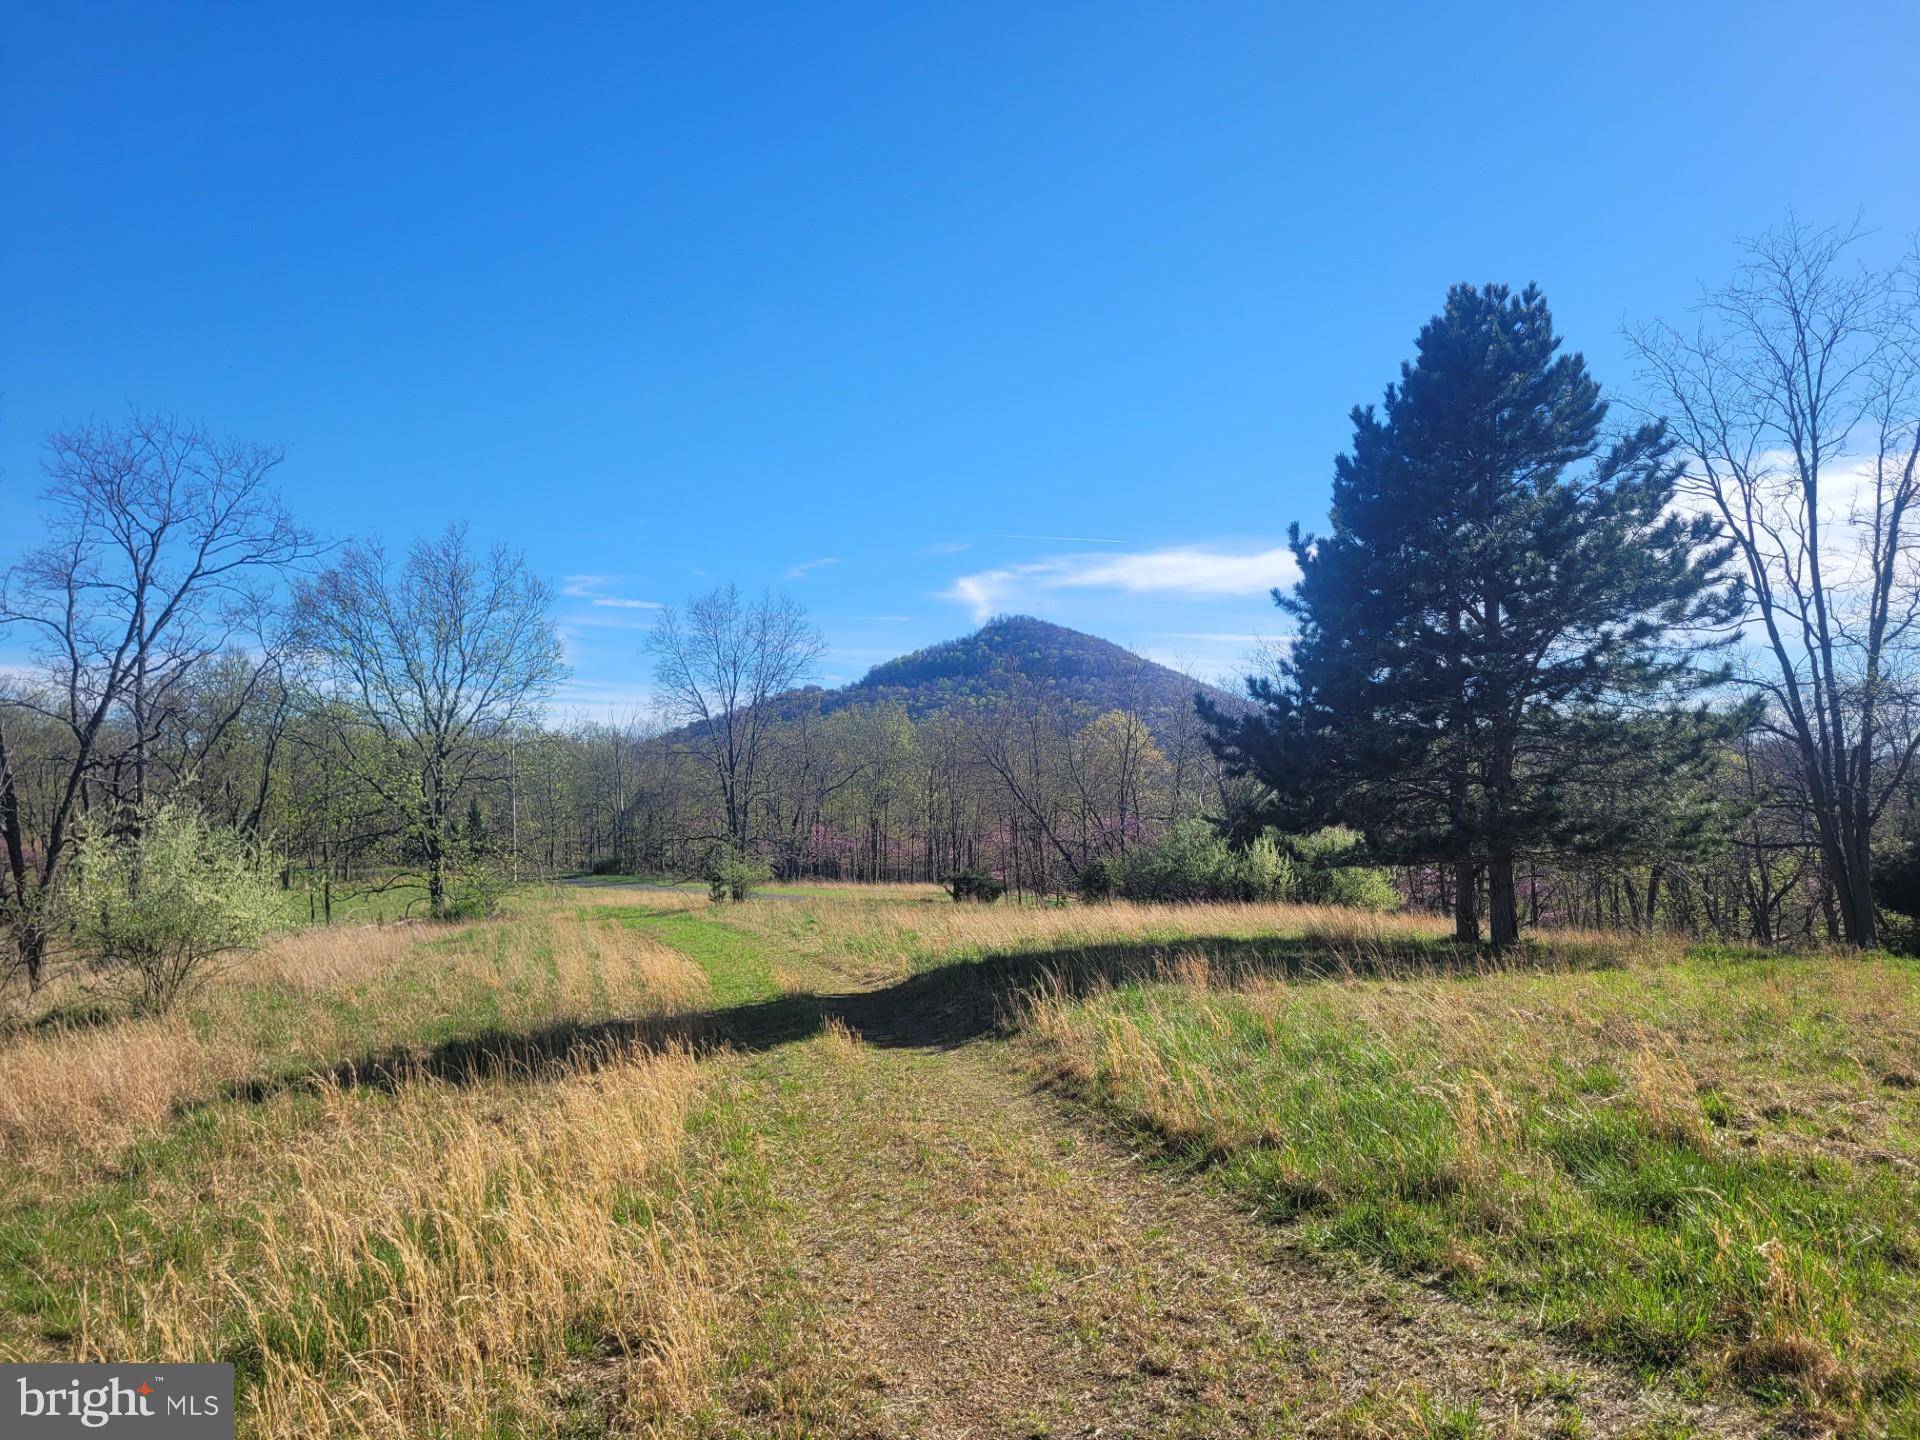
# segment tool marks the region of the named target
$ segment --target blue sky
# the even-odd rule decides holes
[[[1007,609],[1034,612],[1219,675],[1278,624],[1263,587],[1283,576],[1286,525],[1320,525],[1350,406],[1376,397],[1452,280],[1538,281],[1603,382],[1628,384],[1620,323],[1682,310],[1733,263],[1732,239],[1795,207],[1818,221],[1865,214],[1880,252],[1920,224],[1920,109],[1911,102],[1920,8],[1909,4],[1297,6],[1075,4],[798,6],[12,4],[0,60],[0,563],[35,536],[42,432],[134,404],[197,414],[221,430],[286,446],[285,489],[306,518],[337,535],[377,530],[396,542],[456,519],[517,544],[556,582],[575,675],[564,700],[595,710],[643,697],[649,608],[729,579],[797,594],[830,636],[829,682]]]

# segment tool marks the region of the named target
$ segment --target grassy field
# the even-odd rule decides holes
[[[217,1358],[238,1366],[244,1435],[1344,1435],[1920,1434],[1920,976],[1900,959],[1748,954],[1559,934],[1501,962],[1455,951],[1427,920],[1281,907],[955,907],[933,887],[795,887],[781,898],[716,909],[699,892],[600,883],[518,892],[503,919],[461,926],[343,924],[290,934],[169,1017],[128,1017],[80,989],[52,990],[0,1037],[0,1358]]]
[[[1520,970],[1474,977],[1212,987],[1202,978],[1130,986],[1094,997],[1046,996],[1029,1014],[1030,1041],[1071,1087],[1154,1134],[1324,1253],[1436,1280],[1469,1301],[1487,1300],[1621,1364],[1734,1387],[1840,1421],[1861,1416],[1914,1434],[1920,1338],[1920,1212],[1916,1208],[1920,986],[1909,962],[1707,954],[1590,970]]]

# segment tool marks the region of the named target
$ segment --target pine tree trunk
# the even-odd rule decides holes
[[[1503,732],[1495,736],[1490,759],[1486,803],[1493,834],[1487,869],[1490,941],[1496,949],[1505,949],[1518,941],[1519,923],[1510,822],[1513,804],[1514,743],[1511,735]],[[1496,595],[1488,601],[1488,633],[1498,640],[1500,603]],[[1493,502],[1489,494],[1489,511]]]
[[[1474,865],[1470,861],[1463,860],[1455,862],[1454,896],[1455,939],[1461,943],[1478,944],[1480,939],[1477,899],[1477,879]]]
[[[1489,897],[1489,925],[1491,942],[1497,948],[1505,948],[1517,942],[1519,934],[1518,911],[1513,859],[1510,854],[1491,858],[1488,867]]]

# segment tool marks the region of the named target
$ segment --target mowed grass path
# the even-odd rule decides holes
[[[228,1358],[240,1368],[246,1435],[726,1435],[1673,1435],[1841,1428],[1914,1433],[1901,1370],[1912,1350],[1913,975],[1900,962],[1717,956],[1565,936],[1516,967],[1466,977],[1425,923],[1266,907],[977,910],[907,886],[711,908],[700,897],[609,885],[522,896],[505,922],[296,935],[164,1021],[91,1016],[75,997],[51,997],[75,1020],[0,1040],[0,1357]]]
[[[717,923],[702,914],[688,911],[657,913],[628,909],[620,914],[622,922],[665,944],[694,961],[706,978],[711,1009],[720,1011],[776,997],[781,991],[775,980],[773,964],[764,947],[754,937]]]
[[[841,972],[889,1003],[845,1002],[826,1011],[929,1046],[992,1034],[1005,1070],[1024,1058],[1148,1138],[1167,1158],[1254,1203],[1300,1247],[1334,1265],[1437,1285],[1482,1313],[1700,1397],[1744,1394],[1784,1426],[1920,1433],[1915,1363],[1920,1349],[1920,1092],[1920,973],[1890,956],[1773,956],[1569,935],[1505,963],[1457,954],[1420,923],[1242,912],[1069,912],[972,918],[961,912],[844,906],[829,916],[773,907],[726,915],[725,924]],[[979,1026],[982,992],[996,1000],[997,1029]],[[917,1024],[888,1006],[943,1011]]]

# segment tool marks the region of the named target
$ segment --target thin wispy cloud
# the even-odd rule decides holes
[[[664,608],[662,602],[647,599],[607,593],[623,583],[627,577],[603,574],[574,574],[563,577],[560,593],[562,597],[587,600],[590,606],[609,609],[656,610]]]
[[[1265,643],[1270,637],[1255,633],[1191,632],[1171,632],[1162,638],[1212,645],[1251,645]]]
[[[566,615],[563,619],[565,625],[584,629],[639,630],[651,629],[655,622],[651,617],[651,611],[660,607],[641,609],[637,607],[590,607],[585,610]]]
[[[796,581],[806,579],[811,571],[840,564],[838,557],[828,556],[796,564],[787,573],[787,578]]]
[[[1097,537],[1004,533],[998,538],[1018,540],[1073,544],[1123,545],[1125,541],[1120,539]]]
[[[972,548],[971,542],[951,541],[933,543],[922,548],[919,553],[926,555],[943,555],[960,553]]]
[[[1070,555],[991,569],[958,577],[942,597],[967,605],[977,621],[1008,610],[1029,607],[1033,600],[1064,591],[1110,590],[1128,594],[1201,599],[1262,595],[1273,588],[1290,586],[1299,576],[1291,551],[1284,546],[1252,552],[1235,552],[1196,546],[1184,546],[1112,555]]]

